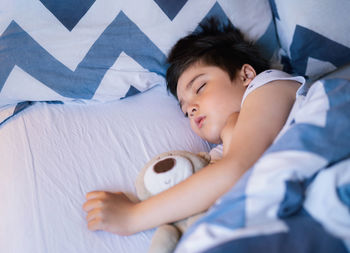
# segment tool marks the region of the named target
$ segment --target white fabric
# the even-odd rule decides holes
[[[200,22],[213,15],[217,17],[223,22],[230,21],[241,30],[247,39],[255,42],[262,48],[269,60],[277,48],[277,39],[271,11],[268,0],[251,0],[243,2],[239,0],[210,0],[206,1],[196,0],[187,1],[119,0],[73,1],[63,0],[59,1],[51,0],[42,1],[30,0],[1,0],[0,9],[0,47],[1,51],[0,66],[0,107],[25,101],[47,101],[56,100],[63,101],[80,100],[111,101],[130,95],[130,90],[142,92],[158,84],[164,84],[164,77],[166,69],[166,56],[171,48],[179,39],[195,30]]]
[[[308,82],[312,82],[316,80],[321,76],[326,74],[348,63],[350,58],[350,38],[347,33],[350,29],[350,18],[349,14],[350,6],[350,1],[346,0],[339,0],[335,1],[325,0],[312,0],[308,1],[300,0],[289,1],[279,0],[271,0],[270,3],[274,14],[277,33],[282,50],[280,52],[284,63],[288,62],[285,67],[296,74],[308,76]]]
[[[278,70],[266,70],[255,77],[248,86],[244,94],[242,99],[241,106],[242,107],[247,96],[252,92],[258,88],[270,82],[278,80],[293,80],[303,84],[305,83],[305,78],[301,76],[298,76],[294,77],[291,75],[285,72]]]
[[[222,158],[223,152],[223,146],[224,145],[220,144],[210,150],[209,155],[210,153],[211,161],[215,162],[213,161],[220,160]]]
[[[173,150],[186,150],[196,152],[209,151],[209,145],[194,134],[190,129],[188,120],[184,118],[175,99],[169,96],[163,87],[158,86],[146,92],[123,100],[102,104],[72,104],[68,105],[37,103],[12,119],[0,128],[0,194],[1,198],[0,219],[0,252],[30,253],[48,252],[52,253],[73,252],[123,253],[136,252],[146,252],[152,235],[154,231],[145,231],[129,237],[123,237],[105,232],[92,232],[88,230],[85,218],[86,213],[82,209],[86,193],[95,190],[122,191],[131,196],[136,196],[134,182],[139,170],[153,157],[162,152]]]

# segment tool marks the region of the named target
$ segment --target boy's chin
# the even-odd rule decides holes
[[[220,135],[217,134],[212,132],[210,133],[207,132],[209,131],[203,131],[203,128],[202,131],[195,131],[198,129],[193,129],[196,134],[203,139],[210,143],[215,144],[221,144],[222,142]]]
[[[202,138],[210,143],[215,144],[221,144],[222,142],[220,138],[215,138],[211,137],[213,138],[207,137],[208,138],[203,137],[205,138],[202,137]]]

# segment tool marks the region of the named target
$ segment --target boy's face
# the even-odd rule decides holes
[[[220,68],[215,66],[210,66],[199,64],[194,64],[184,71],[178,80],[177,93],[180,105],[183,112],[189,117],[191,126],[194,132],[201,137],[212,143],[221,143],[221,139],[220,135],[228,118],[232,113],[240,111],[240,107],[243,96],[246,89],[246,84],[238,71],[235,78],[231,81],[229,74]]]

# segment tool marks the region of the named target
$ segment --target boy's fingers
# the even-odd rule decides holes
[[[102,230],[102,225],[99,219],[94,219],[88,222],[88,229],[91,231]]]
[[[101,208],[103,205],[103,201],[99,199],[92,199],[87,201],[86,201],[83,206],[83,210],[87,212],[88,212],[95,208]]]
[[[86,194],[86,199],[88,200],[96,198],[104,197],[106,194],[106,192],[102,191],[92,191],[94,192],[90,192]]]
[[[92,221],[92,220],[97,218],[101,218],[101,209],[97,208],[99,209],[95,209],[89,212],[88,213],[86,217],[86,219],[88,222]]]

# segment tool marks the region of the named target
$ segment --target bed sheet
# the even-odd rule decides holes
[[[102,104],[58,104],[36,103],[7,122],[0,129],[0,193],[1,199],[0,218],[0,251],[18,253],[61,252],[146,252],[154,230],[145,231],[128,237],[123,237],[101,231],[94,232],[88,231],[82,206],[85,200],[85,194],[93,190],[124,191],[131,197],[135,195],[134,181],[139,171],[145,163],[158,153],[171,150],[208,151],[210,146],[194,134],[190,129],[189,124],[182,114],[175,99],[167,94],[164,86],[158,86],[146,92],[118,101]]]

